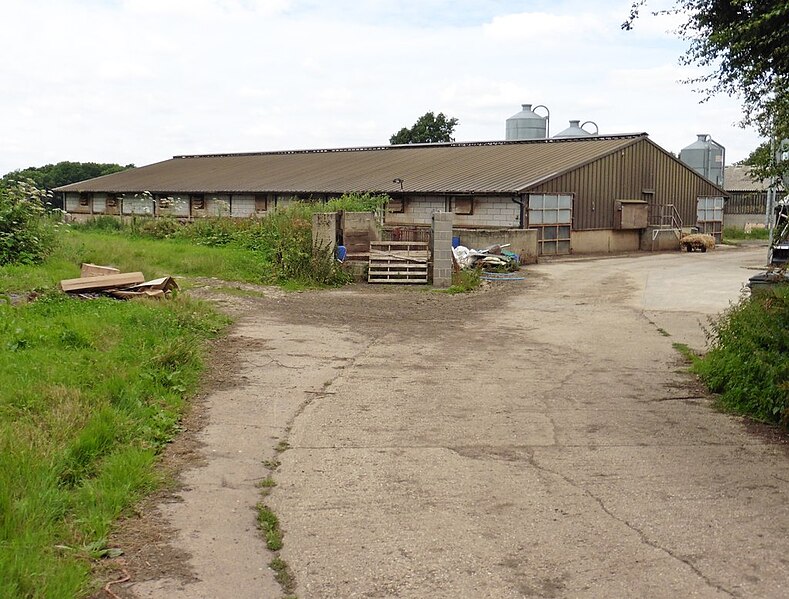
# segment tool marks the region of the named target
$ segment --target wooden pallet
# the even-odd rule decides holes
[[[370,252],[368,278],[368,283],[419,284],[426,284],[428,280],[428,267],[430,255],[427,243],[407,241],[376,241],[370,243]]]

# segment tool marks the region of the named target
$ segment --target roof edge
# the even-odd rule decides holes
[[[522,145],[546,143],[571,143],[583,141],[636,138],[647,136],[647,132],[637,132],[635,133],[628,133],[584,136],[580,137],[554,138],[522,140],[496,140],[490,141],[450,142],[364,146],[333,148],[270,151],[256,152],[195,154],[175,155],[173,159],[211,158],[276,155],[313,154],[376,151],[393,151],[411,148],[420,148],[424,149],[435,148],[513,145]]]

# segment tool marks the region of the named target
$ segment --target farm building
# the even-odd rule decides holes
[[[724,211],[727,226],[743,229],[748,225],[759,224],[764,226],[766,219],[766,211],[768,191],[770,184],[768,180],[754,180],[751,176],[751,167],[746,165],[733,165],[725,167],[724,187],[728,196],[725,204]]]
[[[260,216],[295,199],[320,201],[349,192],[383,192],[392,198],[384,217],[385,228],[427,227],[435,211],[453,212],[455,227],[469,229],[537,229],[540,255],[668,248],[676,245],[680,228],[694,227],[718,235],[722,229],[724,190],[708,181],[651,141],[645,133],[531,140],[429,144],[234,154],[178,156],[166,161],[61,187],[67,213],[78,219],[100,214],[125,215],[170,215],[180,218],[196,218],[223,213],[236,217]]]

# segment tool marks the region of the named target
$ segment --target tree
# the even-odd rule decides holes
[[[676,0],[672,9],[652,14],[682,14],[687,18],[676,33],[690,44],[679,62],[686,65],[698,65],[710,71],[704,75],[685,82],[700,85],[706,99],[721,92],[742,99],[744,114],[741,124],[754,126],[765,137],[789,138],[789,26],[789,3],[784,0]],[[632,29],[641,9],[648,0],[638,0],[632,5],[630,16],[622,25],[622,29]]]
[[[49,164],[42,167],[30,167],[8,173],[0,179],[0,187],[9,187],[20,181],[33,181],[37,188],[49,189],[124,170],[134,168],[133,164],[123,166],[111,163],[77,162],[62,161],[56,164]]]
[[[441,112],[436,115],[432,111],[426,113],[420,117],[410,129],[405,127],[400,130],[390,138],[390,144],[394,145],[403,144],[444,142],[450,142],[454,141],[452,135],[458,122],[458,118],[448,118]]]

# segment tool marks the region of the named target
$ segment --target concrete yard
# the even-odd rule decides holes
[[[132,582],[113,587],[122,597],[185,597],[272,598],[284,596],[267,565],[272,558],[255,528],[256,483],[270,474],[262,462],[278,457],[277,485],[267,501],[281,521],[285,539],[281,555],[294,575],[299,599],[327,598],[718,597],[786,597],[789,593],[789,455],[783,437],[716,411],[671,344],[681,342],[702,350],[706,341],[701,325],[738,298],[743,284],[765,260],[765,249],[719,249],[706,253],[639,254],[625,257],[550,261],[525,269],[525,280],[469,295],[451,296],[420,290],[361,286],[333,291],[291,294],[265,289],[262,295],[222,295],[207,288],[194,292],[216,300],[239,318],[228,339],[218,347],[218,382],[197,409],[206,423],[193,437],[199,442],[176,496],[146,509],[133,527],[160,531],[127,548],[126,563]]]

